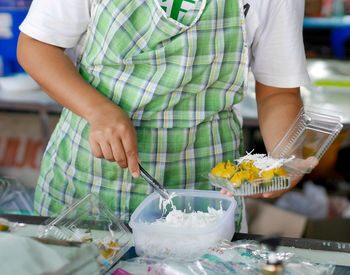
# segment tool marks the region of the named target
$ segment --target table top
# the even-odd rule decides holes
[[[281,237],[279,250],[282,251],[295,253],[297,255],[305,257],[314,262],[326,264],[333,264],[337,265],[335,274],[350,274],[350,243],[329,241],[312,239],[298,238],[291,238]],[[43,224],[49,217],[5,214],[0,214],[1,217],[13,222],[19,222],[27,224]],[[252,234],[236,233],[231,241],[246,240],[259,240],[264,236]],[[127,257],[132,257],[136,256],[133,251],[128,253]]]
[[[39,90],[33,90],[20,92],[16,93],[12,92],[5,92],[0,90],[0,110],[28,111],[38,112],[43,111],[59,114],[63,108],[59,104],[52,99],[42,90],[38,89]]]
[[[29,75],[25,73],[19,73],[10,76],[4,77],[0,77],[0,109],[5,110],[26,111],[41,112],[43,111],[55,113],[60,113],[62,108],[60,105],[47,95]]]

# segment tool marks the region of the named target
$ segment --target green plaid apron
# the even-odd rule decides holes
[[[208,182],[207,174],[214,165],[223,160],[237,158],[242,150],[242,137],[241,124],[234,111],[234,105],[242,100],[247,76],[247,47],[245,43],[244,19],[241,1],[205,0],[195,2],[177,21],[167,16],[164,10],[156,0],[100,0],[93,12],[83,53],[79,63],[80,73],[87,81],[126,112],[132,120],[137,132],[139,156],[144,167],[168,188],[214,189]],[[128,221],[131,214],[143,199],[154,190],[141,178],[133,179],[128,170],[119,168],[116,163],[93,157],[88,141],[89,123],[65,108],[44,154],[35,197],[35,209],[42,215],[58,215],[66,205],[71,205],[75,199],[81,198],[89,192],[98,193],[100,197],[121,220]],[[238,204],[236,218],[238,231],[242,217],[242,201],[237,197]]]

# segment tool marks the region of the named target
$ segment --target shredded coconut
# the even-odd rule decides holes
[[[205,226],[214,224],[221,219],[224,214],[224,210],[222,208],[222,204],[220,204],[220,209],[217,210],[208,206],[208,212],[196,211],[186,213],[186,210],[182,211],[176,209],[176,207],[173,203],[172,198],[176,197],[176,193],[169,194],[169,199],[165,199],[160,196],[159,204],[159,208],[162,212],[163,217],[162,217],[151,224],[162,225],[169,225],[174,227],[191,228],[205,227]],[[165,218],[164,216],[167,211],[167,207],[170,203],[172,211],[171,210]],[[190,203],[188,205],[189,212],[192,209]]]
[[[174,192],[170,194],[169,193],[169,197],[168,199],[164,199],[161,195],[160,197],[159,204],[159,209],[163,210],[162,211],[163,216],[165,214],[167,210],[167,207],[170,203],[172,210],[176,209],[176,208],[173,203],[172,199],[177,196],[175,192]]]
[[[202,228],[217,223],[223,216],[225,212],[222,207],[218,210],[214,209],[215,208],[208,207],[208,212],[196,211],[189,213],[174,209],[165,217],[158,219],[151,224],[160,225],[166,225],[174,227],[189,228]]]
[[[221,202],[218,210],[208,206],[208,212],[204,207],[204,212],[193,209],[197,204],[191,206],[189,202],[185,210],[177,210],[171,199],[165,200],[160,199],[159,205],[160,209],[163,213],[162,217],[151,222],[144,222],[149,225],[156,225],[157,229],[153,235],[146,232],[134,232],[136,247],[136,253],[139,255],[159,255],[184,259],[193,258],[202,255],[209,247],[213,247],[220,241],[224,239],[232,239],[234,231],[234,213],[231,209],[228,217],[224,218],[228,210],[224,210]],[[168,227],[175,228],[175,232],[169,233]],[[165,208],[170,204],[172,208],[170,211]],[[195,234],[191,234],[195,229],[200,230]],[[216,225],[222,220],[220,226]],[[172,199],[175,194],[171,194]]]
[[[214,224],[220,220],[223,216],[225,212],[222,208],[222,205],[220,205],[220,209],[217,210],[211,207],[208,207],[208,212],[196,211],[188,213],[185,211],[177,210],[173,204],[172,209],[167,216],[156,220],[151,224],[162,225],[169,225],[174,227],[189,228],[194,228],[205,227]],[[164,213],[164,207],[163,210]]]
[[[282,159],[284,158],[279,159],[275,159],[267,155],[263,154],[256,154],[246,153],[248,154],[242,157],[237,160],[237,163],[240,164],[245,161],[253,161],[254,166],[259,169],[261,170],[261,172],[281,167],[281,166],[295,158],[293,156],[287,159]]]

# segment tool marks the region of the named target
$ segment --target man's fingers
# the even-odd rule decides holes
[[[256,198],[263,198],[263,194],[258,194],[256,195],[251,195],[247,197]]]
[[[307,165],[307,166],[309,169],[313,169],[318,165],[319,161],[316,157],[310,156],[312,157],[308,157],[305,161]]]
[[[127,164],[130,171],[133,177],[135,178],[139,177],[140,173],[139,168],[139,164],[138,160],[139,160],[136,133],[137,132],[131,131],[128,134],[127,132],[125,136],[122,140],[122,142],[126,156],[127,160]]]
[[[110,144],[106,142],[103,142],[99,143],[100,148],[101,148],[103,155],[103,157],[109,161],[114,161],[114,158],[112,150]]]
[[[221,193],[230,197],[234,197],[234,195],[226,190],[222,189],[221,189],[220,193],[221,191]]]
[[[279,191],[275,191],[277,192],[267,192],[262,194],[262,198],[267,198],[269,199],[278,197],[282,195],[282,194],[286,192],[285,190],[285,192]]]
[[[291,161],[292,167],[297,170],[304,171],[311,170],[315,168],[318,164],[319,162],[317,158],[313,156],[312,156],[305,159],[295,159]]]
[[[128,167],[126,154],[125,153],[121,142],[119,139],[115,139],[111,144],[112,151],[114,158],[114,159],[121,168],[125,168]]]
[[[97,158],[103,158],[103,154],[101,149],[98,143],[94,142],[95,141],[90,141],[90,145],[92,154]]]

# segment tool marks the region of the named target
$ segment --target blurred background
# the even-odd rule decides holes
[[[271,200],[246,199],[247,205],[250,233],[265,234],[277,232],[284,236],[324,239],[340,241],[350,241],[350,108],[350,0],[305,0],[305,13],[303,33],[305,49],[311,82],[308,86],[302,88],[302,94],[305,105],[326,110],[332,114],[341,116],[344,127],[342,131],[323,157],[318,167],[305,177],[299,186],[279,199]],[[31,3],[31,0],[0,0],[0,213],[8,213],[33,215],[32,205],[34,190],[39,172],[41,157],[50,135],[59,117],[62,108],[46,95],[35,82],[23,70],[16,60],[16,48],[19,32],[18,27],[25,17]],[[254,87],[254,77],[250,75],[248,92],[243,102],[237,108],[242,112],[244,120],[245,150],[266,153],[261,138],[257,121]]]

